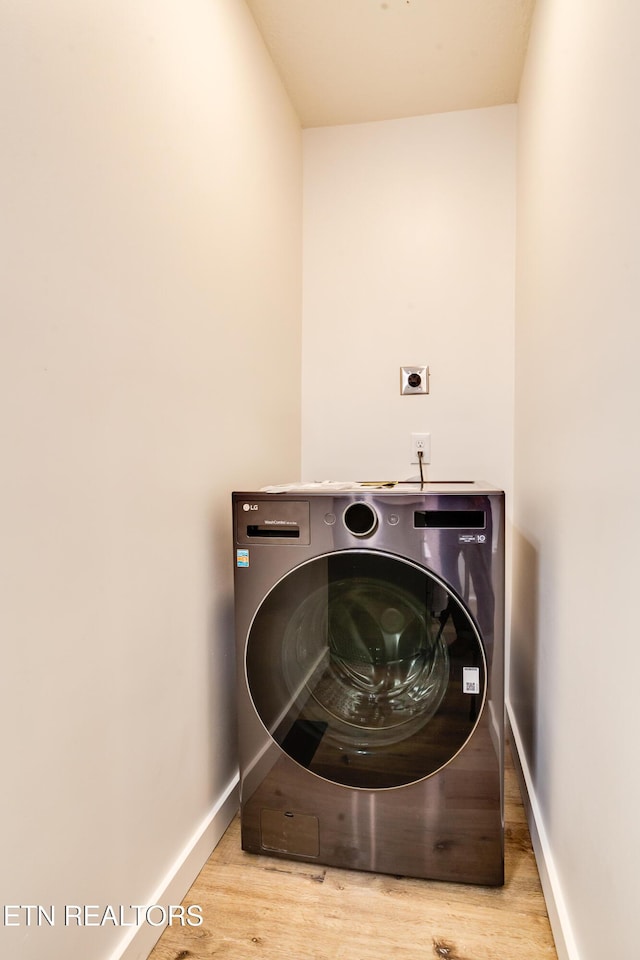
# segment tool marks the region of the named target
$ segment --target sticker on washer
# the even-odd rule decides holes
[[[458,535],[458,544],[481,543],[485,543],[487,539],[486,534],[462,533]]]
[[[480,682],[479,667],[463,667],[463,692],[467,694],[480,694]]]
[[[237,567],[249,567],[249,549],[237,549],[236,553],[237,559]]]

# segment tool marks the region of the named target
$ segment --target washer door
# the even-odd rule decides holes
[[[417,564],[384,553],[348,550],[313,559],[294,569],[275,585],[260,606],[250,628],[246,650],[247,684],[257,713],[274,741],[297,763],[325,779],[352,787],[375,789],[396,787],[426,778],[445,766],[461,749],[474,731],[485,700],[486,663],[482,644],[473,617],[445,582]]]

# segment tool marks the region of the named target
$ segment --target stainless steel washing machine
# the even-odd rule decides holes
[[[425,878],[493,885],[503,884],[504,618],[504,493],[480,483],[404,484],[389,487],[313,485],[274,492],[234,492],[234,545],[242,843],[245,851],[327,865]]]

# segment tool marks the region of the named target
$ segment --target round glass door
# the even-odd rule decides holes
[[[399,786],[430,776],[453,758],[472,734],[484,703],[486,673],[483,647],[473,619],[461,601],[441,579],[412,562],[378,552],[349,550],[316,558],[297,567],[274,586],[257,611],[247,639],[246,666],[249,691],[261,721],[279,746],[297,763],[327,780],[353,787],[380,789]]]

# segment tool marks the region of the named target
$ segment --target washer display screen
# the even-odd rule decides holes
[[[348,550],[313,559],[294,569],[273,587],[256,613],[247,639],[246,664],[248,687],[257,713],[272,737],[294,761],[322,778],[351,787],[384,789],[418,781],[435,773],[458,753],[474,731],[485,701],[486,665],[483,647],[473,618],[457,595],[440,579],[421,566],[388,554],[364,550]]]

